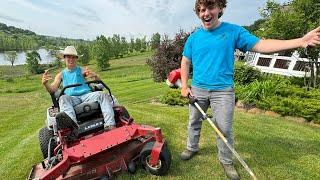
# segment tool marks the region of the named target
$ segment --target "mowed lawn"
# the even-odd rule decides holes
[[[162,177],[152,176],[140,168],[135,175],[122,174],[116,179],[226,179],[222,169],[217,159],[217,151],[214,131],[207,122],[204,122],[202,130],[199,155],[187,162],[181,161],[179,157],[186,145],[186,138],[188,119],[188,107],[172,107],[158,103],[159,97],[167,91],[168,87],[163,83],[154,83],[151,77],[151,72],[145,63],[146,59],[150,57],[150,52],[139,56],[112,60],[110,70],[99,73],[105,83],[109,85],[113,93],[122,105],[126,106],[130,114],[134,118],[136,123],[146,124],[161,128],[170,148],[173,160],[168,174]],[[235,147],[237,151],[250,167],[259,179],[320,179],[320,128],[282,118],[269,117],[264,115],[254,115],[236,109],[234,124]],[[41,74],[10,79],[1,78],[0,85],[0,179],[26,179],[32,166],[42,161],[42,156],[39,148],[38,137],[38,131],[45,125],[46,109],[52,104],[49,95],[41,85]],[[250,179],[247,173],[236,159],[235,164],[243,179]],[[1,67],[2,71],[7,73],[11,67]],[[93,64],[88,67],[95,71],[95,65]],[[13,67],[11,71],[18,71]]]

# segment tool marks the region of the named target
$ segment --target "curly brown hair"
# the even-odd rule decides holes
[[[222,9],[226,8],[227,4],[227,0],[196,0],[195,5],[194,11],[195,11],[198,16],[200,11],[200,6],[202,5],[206,7],[213,6],[217,6],[221,8]],[[222,11],[219,15],[219,19],[223,14],[223,13]]]

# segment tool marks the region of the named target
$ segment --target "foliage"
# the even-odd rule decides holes
[[[134,38],[132,38],[130,39],[129,52],[132,53],[134,51],[135,47],[135,43]]]
[[[235,64],[234,77],[234,81],[239,84],[244,85],[250,84],[252,82],[256,80],[262,79],[261,78],[261,72],[258,70],[252,67],[239,62],[236,62]]]
[[[76,49],[77,49],[78,54],[80,55],[78,61],[81,65],[88,65],[91,59],[89,52],[89,47],[87,45],[81,44],[79,45],[78,45]]]
[[[7,26],[6,24],[2,23],[0,23],[0,30],[4,31],[11,34],[18,34],[33,35],[37,35],[33,32],[28,30],[20,29],[22,28],[17,28],[13,26]]]
[[[6,51],[5,54],[5,59],[11,63],[11,65],[12,67],[17,57],[17,55],[16,51]]]
[[[160,43],[160,45],[156,50],[155,54],[149,59],[148,58],[147,63],[150,67],[152,71],[152,75],[155,82],[160,82],[165,80],[170,71],[171,71],[180,67],[180,61],[181,61],[184,44],[188,37],[189,37],[189,33],[187,33],[182,30],[180,30],[180,32],[176,34],[174,40],[169,40],[168,36],[164,36],[164,40]]]
[[[162,96],[161,100],[160,98],[161,103],[171,105],[177,105],[181,106],[189,104],[188,103],[188,102],[187,98],[184,98],[182,97],[179,89],[170,89]]]
[[[160,46],[161,39],[161,35],[158,33],[154,33],[156,34],[153,34],[151,38],[151,43],[150,41],[151,45],[151,49],[154,49],[158,48],[159,44]]]
[[[112,57],[118,58],[120,56],[121,52],[121,42],[120,35],[116,34],[114,34],[112,38],[109,40],[112,47],[111,51],[112,55]]]
[[[124,55],[128,54],[129,48],[128,50],[129,46],[127,42],[125,37],[121,37],[121,40],[120,47],[117,47],[120,49],[120,53],[121,51],[120,57],[124,57]]]
[[[269,80],[263,81],[258,81],[256,80],[244,88],[242,94],[239,95],[240,99],[242,99],[247,103],[253,103],[261,100],[266,98],[267,97],[275,94],[277,90],[285,86],[286,85],[282,82],[277,82]]]
[[[13,35],[9,34],[9,35],[0,32],[0,52],[7,51],[17,51],[35,49],[39,47],[40,47],[34,37],[27,36],[23,35]]]
[[[301,88],[295,85],[290,85],[290,80],[279,76],[272,75],[272,76],[265,77],[260,81],[255,81],[247,85],[243,85],[236,83],[236,93],[238,98],[243,101],[246,105],[255,106],[261,109],[274,111],[284,116],[293,116],[302,117],[308,120],[316,123],[320,123],[320,103],[319,99],[320,95],[320,90],[312,88],[308,90],[307,88]]]
[[[137,38],[136,39],[134,43],[134,50],[136,51],[140,51],[142,48],[142,43],[141,39]]]
[[[260,25],[264,23],[266,20],[267,19],[262,19],[264,18],[260,19],[259,19],[255,21],[254,22],[252,25],[248,26],[242,26],[245,28],[250,32],[253,33],[256,31],[258,31],[260,29]]]
[[[309,121],[313,120],[316,123],[320,123],[320,104],[319,100],[315,99],[310,99],[302,98],[295,96],[282,97],[278,96],[269,96],[262,100],[257,102],[257,107],[262,109],[271,110],[276,112],[284,116],[293,116],[302,117]]]
[[[30,73],[31,72],[33,74],[39,74],[43,72],[43,70],[40,65],[39,63],[41,60],[41,58],[38,52],[36,51],[30,51],[32,52],[28,52],[26,58],[26,67]]]
[[[320,4],[319,0],[294,0],[290,2],[283,4],[277,3],[273,1],[268,0],[265,6],[261,12],[262,17],[265,19],[265,22],[259,25],[261,27],[254,32],[259,36],[264,38],[281,39],[290,39],[297,38],[302,36],[311,30],[319,26],[320,22]],[[320,51],[320,48],[313,48],[308,54],[310,62],[311,76],[308,84],[313,87],[317,87],[319,82],[320,74],[320,63],[318,63],[318,59]],[[304,50],[300,49],[300,54],[304,54]],[[289,53],[293,51],[288,51],[286,55],[291,54]]]
[[[140,52],[145,52],[147,49],[147,45],[146,36],[144,36],[141,40],[141,47]]]
[[[107,38],[105,36],[101,35],[102,36],[97,37],[94,44],[94,51],[95,57],[97,61],[97,68],[101,71],[108,70],[106,69],[110,66],[109,61],[111,58],[112,57],[111,50],[112,49],[111,44]]]
[[[77,45],[78,44],[85,44],[89,42],[81,39],[72,39],[59,37],[55,37],[39,35],[31,31],[18,28],[11,26],[7,26],[6,24],[0,23],[0,52],[7,51],[15,51],[34,50],[44,46],[45,47],[64,47],[71,44]]]

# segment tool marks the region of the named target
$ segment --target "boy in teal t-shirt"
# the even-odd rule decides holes
[[[108,95],[104,93],[96,91],[97,92],[91,92],[91,90],[87,84],[85,84],[86,80],[85,78],[92,78],[95,80],[100,80],[97,74],[91,71],[86,68],[82,68],[77,65],[78,55],[76,50],[74,46],[67,46],[62,53],[66,66],[64,70],[58,73],[51,84],[47,82],[53,78],[48,74],[48,71],[45,71],[42,78],[42,83],[46,89],[49,93],[53,93],[57,91],[61,83],[63,84],[63,87],[70,85],[79,84],[83,84],[80,86],[65,89],[65,95],[62,95],[59,99],[59,103],[60,113],[56,117],[57,127],[60,128],[64,126],[69,122],[73,122],[77,125],[77,121],[75,112],[74,107],[84,102],[98,102],[100,106],[104,119],[104,126],[105,130],[110,130],[116,128],[116,124],[114,118],[113,105]]]
[[[226,6],[227,0],[196,0],[195,5],[195,12],[201,21],[203,26],[190,35],[184,47],[183,56],[181,63],[181,78],[182,84],[181,95],[186,97],[190,94],[198,99],[198,103],[205,112],[210,105],[214,115],[213,119],[218,127],[232,146],[233,144],[233,136],[232,125],[234,109],[235,97],[233,88],[234,84],[233,78],[234,70],[234,52],[236,48],[242,51],[251,51],[263,53],[269,53],[301,47],[315,46],[320,44],[320,27],[311,31],[301,38],[289,40],[263,40],[256,37],[240,26],[224,22],[220,22],[219,19],[223,14],[223,10]],[[187,145],[186,150],[181,153],[181,160],[189,160],[196,154],[199,149],[199,141],[202,122],[200,113],[194,106],[189,105],[189,119]],[[240,178],[232,162],[232,153],[218,136],[217,138],[218,156],[219,160],[223,167],[228,178],[233,179],[238,179]],[[189,70],[191,62],[193,66],[193,75],[192,86],[190,89],[187,85]]]

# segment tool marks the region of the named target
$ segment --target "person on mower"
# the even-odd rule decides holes
[[[64,60],[66,65],[65,69],[57,74],[51,84],[47,82],[52,79],[47,70],[45,72],[42,77],[42,83],[46,89],[49,93],[53,93],[57,91],[61,83],[65,86],[76,84],[83,84],[80,86],[65,89],[65,95],[60,96],[59,101],[60,113],[56,116],[58,129],[62,128],[64,127],[59,127],[59,121],[71,120],[77,124],[76,114],[75,113],[74,106],[75,106],[83,102],[93,102],[97,101],[100,105],[101,109],[104,119],[105,125],[104,123],[105,130],[110,130],[115,128],[115,122],[113,109],[112,102],[110,98],[107,94],[100,92],[92,92],[89,86],[85,84],[86,80],[85,78],[93,78],[95,81],[100,79],[98,75],[87,68],[84,68],[77,66],[78,55],[76,50],[74,46],[67,46],[64,50],[61,55]]]
[[[234,70],[234,53],[235,49],[239,49],[244,52],[249,51],[264,53],[269,53],[301,47],[315,46],[320,44],[320,27],[311,31],[301,38],[289,40],[263,40],[251,34],[245,29],[240,26],[224,22],[218,20],[223,15],[223,11],[227,4],[227,0],[196,0],[194,9],[203,26],[191,34],[188,38],[185,44],[181,64],[181,78],[182,84],[181,95],[185,97],[189,95],[194,96],[203,110],[206,111],[210,105],[214,115],[213,120],[233,147],[233,132],[232,128],[234,109],[235,105],[234,82],[233,76]],[[202,115],[194,106],[189,105],[189,122],[188,129],[187,146],[181,155],[181,160],[189,160],[196,154],[199,149],[199,141],[202,122]],[[233,179],[238,179],[240,178],[233,164],[232,157],[232,153],[222,141],[221,138],[217,137],[218,158],[228,178]],[[191,89],[187,84],[190,65],[193,64],[193,76]]]

